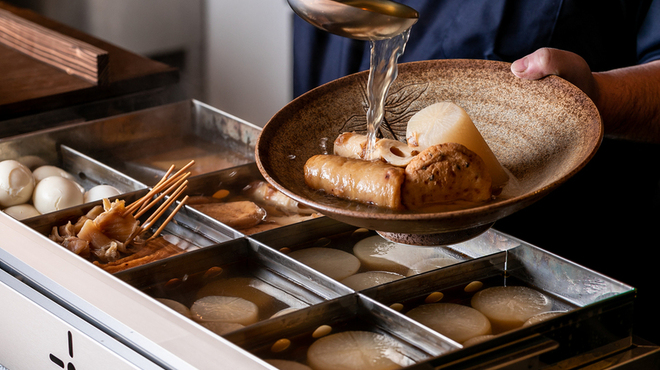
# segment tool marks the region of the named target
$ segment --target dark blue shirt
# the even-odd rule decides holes
[[[601,71],[643,63],[660,58],[660,1],[644,0],[417,0],[402,0],[398,1],[414,8],[421,14],[419,20],[412,28],[410,38],[400,62],[434,59],[450,59],[461,58],[499,60],[511,62],[542,47],[552,47],[575,52],[585,58],[593,71]],[[369,43],[333,35],[316,28],[295,16],[294,25],[294,95],[299,95],[314,87],[346,75],[369,68]]]

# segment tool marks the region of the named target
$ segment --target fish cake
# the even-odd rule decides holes
[[[454,202],[458,200],[476,202],[488,200],[492,195],[492,180],[484,162],[479,156],[462,145],[457,143],[446,143],[432,146],[424,150],[411,161],[405,168],[405,179],[402,189],[402,202],[408,209],[416,209],[433,204]]]
[[[238,229],[243,229],[253,227],[263,221],[266,216],[266,211],[256,204],[250,201],[234,201],[236,202],[197,204],[191,205],[191,207],[231,227]]]
[[[401,188],[404,181],[404,168],[397,167],[378,161],[369,161],[332,155],[315,155],[308,159],[304,167],[305,183],[312,189],[325,191],[327,193],[341,198],[393,209],[401,209]]]

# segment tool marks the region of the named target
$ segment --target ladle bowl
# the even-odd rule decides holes
[[[298,16],[315,26],[328,32],[353,39],[364,40],[379,40],[388,39],[400,34],[411,27],[418,19],[418,12],[410,7],[388,0],[287,0],[290,6]]]

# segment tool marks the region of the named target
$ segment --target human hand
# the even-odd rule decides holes
[[[597,97],[597,85],[593,75],[586,61],[581,57],[574,53],[562,50],[550,48],[541,48],[530,54],[513,62],[511,66],[511,70],[513,74],[520,78],[534,80],[542,78],[549,75],[556,75],[563,78],[575,85],[588,95],[591,99],[595,101]]]

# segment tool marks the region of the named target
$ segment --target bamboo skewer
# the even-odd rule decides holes
[[[134,231],[126,241],[126,245],[130,244],[136,237],[146,232],[165,212],[179,197],[187,187],[188,177],[192,174],[185,171],[191,167],[195,162],[192,160],[173,175],[171,175],[175,168],[173,164],[157,184],[144,196],[126,207],[122,215],[135,214],[132,216],[136,219],[142,216],[165,197],[171,193],[170,197],[165,201],[149,216],[145,222]],[[158,229],[148,240],[152,239],[158,235],[174,217],[188,199],[186,195],[173,211],[160,226]],[[160,193],[154,200],[153,195]]]
[[[153,223],[157,221],[172,203],[174,202],[187,186],[187,182],[184,182],[168,200],[162,203],[155,212],[153,212],[151,216],[144,222],[141,228],[143,230],[139,234],[144,233]]]
[[[141,208],[141,207],[147,199],[155,194],[153,187],[145,196],[141,198],[137,201],[127,206],[123,216],[128,215],[126,214],[131,213],[137,208]],[[175,166],[173,163],[161,179],[156,185],[156,186],[161,183],[165,181],[175,168]]]
[[[143,204],[143,205],[134,216],[136,219],[140,217],[146,213],[150,209],[159,201],[163,198],[171,193],[173,189],[177,188],[182,184],[187,184],[187,178],[190,174],[187,174],[184,176],[164,191],[157,197],[147,204]]]
[[[173,171],[174,165],[172,165],[168,171],[163,177],[146,195],[130,205],[125,209],[124,215],[135,212],[136,209],[139,209],[156,194],[162,191],[165,187],[170,185],[173,182],[177,181],[179,177],[184,176],[188,177],[191,173],[182,173],[186,170],[192,166],[196,162],[192,159],[188,164],[183,167],[175,174],[168,178],[166,177]]]
[[[148,240],[155,238],[155,237],[161,233],[164,228],[172,219],[180,209],[180,208],[187,202],[188,198],[187,194],[177,206],[175,209],[161,225],[158,229]]]

